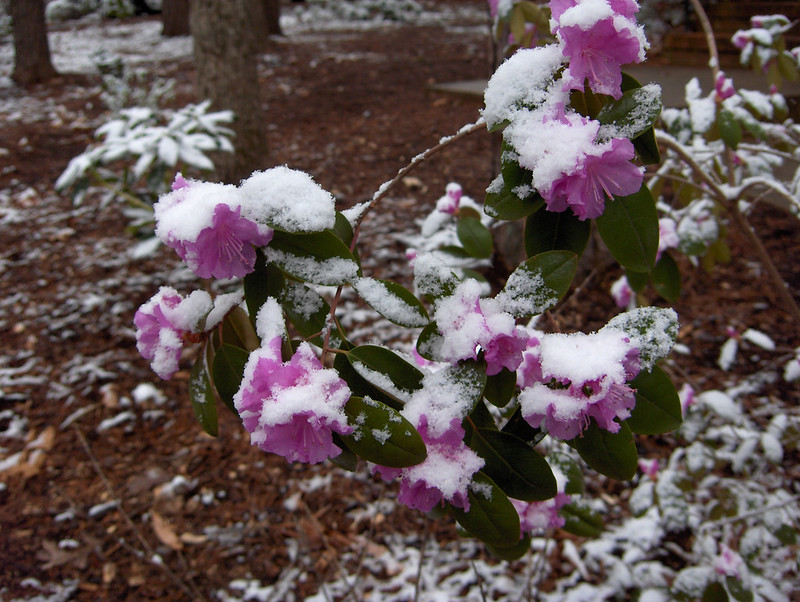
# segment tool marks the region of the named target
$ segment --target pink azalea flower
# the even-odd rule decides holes
[[[715,94],[717,102],[720,102],[731,97],[736,93],[732,79],[726,77],[724,73],[720,71],[717,76],[715,83]]]
[[[497,15],[499,0],[487,0],[488,2],[491,18],[495,18]]]
[[[521,537],[527,533],[540,534],[551,529],[556,529],[562,527],[566,521],[559,513],[560,509],[571,502],[571,497],[559,491],[553,499],[537,502],[527,502],[511,498],[509,499],[519,514],[520,522]]]
[[[266,246],[272,238],[272,231],[257,224],[241,216],[241,207],[237,207],[235,211],[225,204],[218,204],[214,209],[211,225],[200,232],[196,241],[184,241],[176,239],[166,241],[200,278],[222,278],[241,277],[253,271],[256,258],[256,247]]]
[[[436,208],[437,211],[450,214],[455,214],[459,208],[460,200],[463,194],[462,187],[456,183],[449,183],[446,187],[446,194],[437,201]]]
[[[557,25],[554,32],[564,45],[564,54],[570,58],[570,89],[583,90],[585,80],[595,93],[611,95],[615,98],[621,98],[621,65],[643,61],[646,43],[643,36],[632,17],[635,3],[619,1],[610,4],[599,0],[593,2],[592,10],[584,10],[580,2],[550,2]],[[622,9],[622,14],[614,9]]]
[[[308,344],[303,342],[288,362],[283,362],[281,357],[282,337],[276,336],[261,348],[252,353],[246,366],[242,385],[234,397],[234,404],[247,431],[251,433],[251,443],[264,451],[280,455],[291,461],[317,463],[340,454],[342,450],[332,442],[332,433],[349,434],[354,428],[348,424],[343,408],[350,397],[350,390],[335,370],[325,369]]]
[[[463,442],[464,431],[458,420],[453,420],[449,429],[437,437],[431,435],[428,428],[427,417],[422,414],[418,423],[417,429],[426,445],[428,456],[421,464],[400,469],[376,466],[375,469],[385,481],[400,477],[399,501],[409,507],[424,512],[429,512],[436,506],[446,502],[469,511],[468,488],[473,476],[483,465],[483,460]]]
[[[210,296],[204,291],[195,291],[185,298],[169,287],[161,287],[156,295],[138,309],[134,317],[136,330],[137,349],[143,357],[151,362],[151,367],[158,376],[167,381],[178,370],[182,349],[185,343],[193,340],[195,335],[203,331],[202,323],[214,306]]]
[[[670,248],[677,248],[680,242],[677,230],[677,223],[671,218],[667,217],[659,218],[659,243],[657,251],[656,260],[660,259],[662,252]]]
[[[466,280],[459,285],[451,296],[440,302],[434,315],[435,320],[444,339],[440,352],[442,361],[455,362],[466,359],[477,359],[479,350],[483,351],[486,362],[488,375],[497,374],[504,367],[514,371],[522,361],[522,353],[526,347],[529,336],[525,330],[517,326],[512,315],[502,310],[499,303],[493,299],[480,299],[481,287],[476,280]]]
[[[648,460],[639,458],[638,462],[638,466],[642,473],[646,475],[652,479],[652,480],[656,480],[657,475],[659,468],[659,464],[658,459],[654,459]]]
[[[610,292],[617,306],[621,308],[629,308],[634,297],[634,291],[630,286],[626,276],[623,275],[612,284]]]
[[[712,565],[718,574],[730,577],[737,579],[741,579],[742,569],[744,566],[744,562],[740,555],[735,552],[725,545],[721,544],[721,550],[719,556],[716,557],[712,563]]]
[[[606,199],[610,199],[614,196],[625,196],[637,192],[641,187],[643,176],[642,169],[630,162],[634,156],[634,148],[630,140],[617,138],[611,141],[608,149],[599,154],[586,154],[579,169],[565,173],[553,182],[551,187],[540,191],[547,204],[547,210],[558,212],[564,211],[569,206],[580,220],[597,218],[603,213]]]
[[[639,372],[638,351],[621,331],[607,329],[590,335],[579,333],[569,335],[555,334],[542,335],[525,353],[523,362],[518,370],[518,382],[522,388],[519,399],[524,419],[535,428],[544,426],[551,435],[567,440],[578,436],[593,418],[600,428],[618,433],[620,426],[616,419],[625,420],[635,404],[634,390],[625,383]]]

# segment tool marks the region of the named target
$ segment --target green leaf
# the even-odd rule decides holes
[[[479,472],[474,475],[468,491],[469,511],[465,511],[460,508],[452,507],[452,513],[457,522],[467,531],[490,546],[502,548],[508,548],[517,544],[520,539],[520,525],[518,513],[504,492],[485,473]]]
[[[546,433],[542,429],[531,427],[529,423],[522,417],[521,409],[518,407],[503,427],[501,431],[511,434],[524,441],[531,446],[535,446],[546,437]]]
[[[521,198],[504,184],[500,190],[496,191],[487,192],[484,203],[484,210],[487,215],[499,220],[506,220],[511,221],[525,217],[541,209],[545,203],[544,199],[531,188],[529,193],[525,198]]]
[[[726,146],[733,149],[737,147],[743,136],[743,130],[741,125],[732,111],[723,107],[718,111],[717,118],[717,125],[722,139]]]
[[[602,533],[603,527],[603,521],[601,515],[584,503],[576,502],[563,506],[558,513],[565,519],[565,525],[561,528],[570,533],[583,537],[597,537]]]
[[[196,418],[205,432],[214,437],[218,436],[218,425],[216,401],[205,366],[205,353],[202,353],[195,362],[190,375],[189,384],[189,391],[192,407]]]
[[[415,295],[402,286],[392,281],[367,278],[361,278],[354,282],[354,288],[361,298],[380,314],[392,322],[401,326],[412,328],[426,326],[429,322],[428,314],[421,302]]]
[[[330,313],[330,307],[326,300],[313,289],[303,284],[294,282],[287,282],[280,298],[282,307],[289,320],[294,326],[300,336],[319,346],[322,346],[322,337],[318,334],[323,331]]]
[[[643,165],[651,165],[661,163],[661,158],[659,148],[656,140],[654,128],[650,128],[633,140],[634,149],[640,160]]]
[[[639,192],[623,197],[616,197],[611,202],[607,201],[603,214],[596,219],[599,233],[614,258],[626,269],[636,272],[650,272],[654,266],[659,237],[658,217],[651,191],[643,184]]]
[[[624,331],[639,351],[639,358],[643,370],[650,371],[657,362],[668,355],[677,337],[679,328],[677,314],[670,308],[648,307],[641,307],[621,313],[610,320],[604,328],[612,328]]]
[[[333,367],[338,372],[340,377],[347,383],[352,395],[363,397],[370,397],[398,410],[402,408],[404,403],[388,395],[365,379],[352,367],[345,353],[337,353],[334,358]]]
[[[522,440],[508,433],[491,429],[479,428],[473,430],[469,446],[484,459],[485,464],[483,469],[509,497],[526,501],[540,501],[549,499],[555,496],[557,492],[556,480],[549,465],[545,459]]]
[[[585,490],[583,473],[580,464],[568,454],[563,452],[552,452],[548,454],[548,462],[562,473],[566,478],[566,482],[564,492],[568,495],[579,495],[583,494]]]
[[[487,380],[483,395],[488,401],[497,407],[505,407],[514,395],[516,387],[516,373],[503,367],[501,371],[493,375],[487,375]]]
[[[740,602],[752,602],[754,598],[753,592],[744,585],[742,581],[731,576],[725,576],[725,582],[728,591],[734,599]]]
[[[648,274],[641,272],[634,272],[626,270],[625,275],[629,285],[634,292],[640,292],[644,290],[648,283]]]
[[[388,348],[374,345],[365,345],[354,348],[347,353],[347,358],[351,365],[359,374],[373,385],[392,397],[404,402],[412,392],[422,387],[423,373],[410,363]]]
[[[639,87],[624,91],[619,99],[605,105],[597,115],[597,120],[604,126],[612,126],[614,137],[624,137],[633,139],[646,132],[656,121],[661,113],[662,105],[660,87],[652,84],[643,87]]]
[[[486,258],[490,257],[493,251],[493,244],[491,234],[487,227],[482,224],[480,219],[470,216],[466,216],[459,219],[457,223],[457,235],[459,240],[468,254],[473,257],[480,258]]]
[[[577,268],[577,255],[568,251],[548,251],[535,256],[520,265],[509,277],[504,288],[496,297],[506,311],[518,318],[542,313],[557,303],[568,291]]]
[[[624,481],[632,479],[636,474],[638,459],[637,451],[630,428],[623,422],[618,433],[612,433],[599,427],[593,420],[583,434],[570,441],[587,464],[596,471],[617,480]]]
[[[337,432],[331,432],[334,444],[342,450],[340,454],[329,458],[330,461],[335,465],[349,472],[355,472],[358,466],[358,456],[349,448],[347,444]]]
[[[220,398],[233,413],[238,415],[233,404],[233,398],[240,387],[245,366],[250,354],[244,349],[228,344],[223,344],[216,350],[213,361],[212,368],[213,383]]]
[[[712,582],[707,586],[702,595],[701,602],[728,602],[729,598],[724,586],[718,582]]]
[[[246,304],[251,321],[255,324],[255,318],[259,310],[268,297],[279,298],[284,285],[284,277],[281,271],[273,263],[268,263],[261,249],[257,249],[256,261],[254,271],[244,277],[243,284]]]
[[[341,436],[348,448],[364,459],[379,465],[399,468],[415,465],[425,460],[427,453],[425,445],[419,433],[400,413],[386,405],[370,398],[351,397],[344,408],[349,424],[355,428],[352,434]]]
[[[677,302],[681,292],[681,276],[679,267],[672,256],[667,252],[663,252],[650,275],[655,289],[661,297],[672,303]]]
[[[360,266],[346,244],[331,230],[306,234],[287,233],[275,230],[272,240],[265,251],[267,259],[275,263],[284,271],[301,280],[323,285],[335,286],[345,284],[357,278],[360,271]]]
[[[541,210],[528,217],[525,226],[525,248],[527,256],[531,257],[547,251],[556,250],[568,250],[579,256],[583,253],[591,233],[591,222],[587,220],[580,221],[571,211],[555,212]]]
[[[248,315],[242,308],[237,306],[232,309],[221,323],[221,344],[230,344],[251,351],[260,346],[260,341],[255,331],[254,326]]]
[[[444,338],[439,331],[436,323],[432,322],[422,329],[418,337],[416,347],[418,353],[424,358],[430,361],[438,361],[442,344],[443,344]]]
[[[490,553],[497,558],[501,560],[512,561],[520,558],[530,550],[531,542],[531,537],[528,533],[515,544],[509,547],[503,547],[487,546]]]
[[[642,371],[630,384],[635,390],[636,405],[626,422],[633,432],[646,435],[660,434],[670,432],[678,428],[682,422],[682,413],[681,406],[677,391],[667,374],[657,366],[653,366],[652,372]]]

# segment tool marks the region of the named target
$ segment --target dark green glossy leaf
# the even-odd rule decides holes
[[[524,441],[531,446],[535,446],[546,437],[546,433],[542,429],[531,427],[527,421],[522,416],[521,409],[518,407],[503,427],[501,431],[511,434]]]
[[[240,387],[245,366],[250,355],[245,349],[228,344],[223,344],[215,352],[212,368],[213,383],[220,398],[234,414],[238,414],[234,408],[233,397]]]
[[[258,248],[254,271],[244,277],[243,283],[246,305],[251,320],[254,324],[257,313],[268,297],[279,298],[284,285],[285,278],[279,268],[271,263],[267,263],[262,251]]]
[[[504,309],[516,317],[523,317],[542,313],[557,303],[568,291],[577,268],[577,255],[568,251],[548,251],[535,256],[520,265],[509,277],[504,288],[496,297],[501,303]]]
[[[650,165],[659,164],[661,161],[660,151],[656,140],[654,128],[651,127],[633,140],[634,149],[640,160],[643,165]]]
[[[485,460],[484,470],[509,497],[526,501],[541,501],[554,497],[557,492],[556,482],[549,464],[541,455],[520,439],[506,432],[491,429],[480,428],[474,429],[468,445]]]
[[[647,273],[641,272],[635,272],[626,270],[625,275],[629,285],[634,292],[640,292],[644,290],[647,285],[649,278]]]
[[[603,521],[601,515],[592,509],[588,505],[581,503],[572,503],[564,506],[560,509],[559,514],[565,519],[564,530],[575,535],[586,537],[597,537],[602,533],[603,527]]]
[[[347,359],[356,371],[369,382],[389,395],[402,401],[415,390],[422,388],[423,373],[410,363],[388,348],[374,345],[364,345],[352,349],[347,355]]]
[[[260,341],[255,331],[254,326],[248,315],[242,308],[237,306],[232,309],[227,315],[221,324],[221,344],[230,344],[251,351],[260,346]]]
[[[404,403],[388,395],[362,377],[352,366],[348,360],[347,355],[343,353],[336,353],[334,359],[333,366],[339,374],[340,377],[347,383],[352,395],[363,397],[369,397],[378,400],[391,407],[397,410],[401,409]]]
[[[192,407],[196,418],[205,432],[214,437],[218,436],[218,425],[216,401],[205,366],[204,353],[196,360],[192,369],[189,381],[189,391]]]
[[[681,276],[679,267],[672,256],[668,252],[664,252],[656,264],[650,275],[653,285],[655,289],[661,297],[672,303],[676,302],[680,296],[681,290]]]
[[[600,473],[620,481],[630,480],[636,475],[638,457],[631,430],[624,422],[620,427],[619,433],[612,433],[600,428],[593,420],[583,434],[570,441],[587,464],[593,469]]]
[[[419,299],[412,293],[402,286],[392,281],[367,278],[362,278],[353,283],[358,295],[380,314],[395,324],[411,328],[426,326],[429,321],[427,312]]]
[[[570,211],[556,212],[540,210],[527,218],[525,228],[525,248],[527,256],[531,257],[547,251],[556,250],[568,250],[579,256],[583,253],[591,233],[591,222],[587,220],[581,221]]]
[[[615,131],[615,137],[625,137],[633,139],[646,132],[656,121],[661,113],[662,106],[660,88],[652,85],[626,90],[620,98],[605,105],[597,115],[597,119],[603,126],[612,126]]]
[[[531,542],[531,536],[527,534],[515,544],[509,547],[503,547],[487,546],[490,553],[497,558],[503,560],[510,561],[518,559],[525,555],[530,550]]]
[[[626,422],[633,432],[647,435],[660,434],[672,431],[679,427],[682,422],[682,413],[681,406],[677,391],[667,374],[657,366],[653,366],[652,372],[642,371],[630,384],[636,391],[636,404],[631,415]]]
[[[483,395],[491,403],[497,407],[505,407],[514,395],[516,388],[516,373],[503,367],[496,375],[487,375],[487,380]]]
[[[318,335],[323,331],[330,313],[330,307],[326,300],[313,289],[301,283],[287,282],[281,297],[281,305],[289,320],[294,326],[300,336],[317,345],[322,345],[322,337]]]
[[[501,548],[508,548],[517,544],[520,539],[520,523],[518,513],[506,495],[489,477],[482,472],[478,472],[474,476],[468,492],[468,497],[470,505],[467,512],[460,508],[452,507],[452,513],[458,523],[467,531],[490,546]]]
[[[580,495],[584,493],[584,479],[582,469],[578,462],[569,455],[563,452],[556,452],[548,453],[548,459],[549,463],[560,471],[566,478],[566,482],[564,492],[568,495]]]
[[[347,444],[337,432],[331,432],[334,444],[342,450],[340,454],[329,459],[333,464],[349,472],[355,472],[358,465],[358,457],[347,445]]]
[[[287,233],[275,230],[272,240],[266,250],[267,258],[275,263],[284,271],[301,280],[323,285],[335,286],[347,283],[356,278],[360,271],[360,266],[346,244],[331,230],[306,234]]]
[[[414,427],[400,413],[386,405],[368,397],[362,398],[353,396],[346,404],[344,410],[348,417],[348,423],[355,428],[352,434],[341,436],[348,447],[360,457],[379,465],[399,468],[418,464],[427,458],[426,447],[421,437]]]
[[[639,192],[623,197],[616,197],[611,201],[607,200],[603,214],[596,219],[599,233],[611,253],[618,262],[628,270],[636,272],[650,272],[654,266],[659,237],[658,216],[652,194],[644,184]]]
[[[487,227],[482,224],[480,219],[470,216],[466,216],[459,219],[457,223],[457,235],[466,252],[472,257],[481,258],[486,258],[490,257],[493,251],[493,243],[491,234]]]

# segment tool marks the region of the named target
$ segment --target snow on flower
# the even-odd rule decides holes
[[[659,230],[659,241],[656,258],[659,259],[664,251],[670,248],[677,248],[680,242],[680,241],[677,231],[677,223],[671,217],[663,217],[658,220]]]
[[[635,403],[634,392],[626,383],[638,373],[640,367],[637,349],[623,331],[606,327],[601,331],[591,334],[542,334],[531,339],[523,361],[517,372],[519,385],[523,388],[519,398],[523,416],[534,428],[544,426],[551,435],[563,439],[570,439],[580,434],[592,417],[602,429],[617,433],[620,425],[614,420],[627,418]]]
[[[455,214],[459,207],[460,201],[463,194],[462,188],[458,183],[451,182],[446,187],[446,194],[437,201],[436,210],[448,214]]]
[[[194,272],[201,278],[227,278],[244,276],[252,271],[256,257],[255,248],[267,245],[272,237],[272,229],[250,219],[244,210],[242,196],[236,187],[223,184],[186,180],[179,174],[176,178],[170,193],[163,195],[155,205],[156,234],[164,243],[173,248]]]
[[[528,335],[524,329],[517,326],[512,315],[502,310],[499,302],[493,299],[481,299],[482,286],[477,281],[470,279],[460,284],[450,297],[440,301],[435,311],[434,318],[444,339],[439,353],[441,361],[452,362],[467,359],[477,359],[479,349],[483,350],[484,358],[487,363],[487,375],[498,374],[504,367],[510,370],[516,370],[522,360],[522,353],[527,346]]]
[[[551,23],[553,32],[562,43],[564,53],[570,60],[568,84],[570,89],[583,90],[587,80],[591,90],[599,94],[605,94],[621,98],[621,65],[643,62],[648,45],[641,26],[637,25],[634,16],[638,9],[638,4],[631,0],[552,0],[550,4],[552,18]]]
[[[423,463],[400,469],[377,466],[374,468],[386,481],[400,477],[399,501],[409,507],[426,513],[444,501],[469,511],[468,488],[474,474],[482,468],[484,461],[462,441],[465,434],[459,419],[454,418],[444,432],[438,433],[429,427],[427,415],[422,414],[415,425],[427,447],[427,456]]]
[[[350,397],[350,389],[334,370],[324,368],[308,343],[302,343],[289,361],[283,363],[281,353],[283,337],[276,335],[251,354],[245,368],[242,384],[234,397],[234,403],[246,429],[251,435],[251,443],[264,451],[281,455],[291,461],[318,463],[341,454],[341,449],[333,443],[332,433],[349,434],[354,428],[348,424],[343,408]],[[268,326],[261,326],[260,331],[270,330]]]
[[[600,143],[596,143],[600,123],[572,112],[544,114],[541,109],[522,115],[505,130],[504,136],[519,155],[519,164],[532,172],[534,185],[546,201],[548,211],[563,212],[569,207],[580,220],[596,218],[603,213],[606,197],[631,195],[642,187],[643,169],[633,164],[634,148],[629,139],[617,138]],[[552,140],[559,140],[555,146]]]
[[[617,306],[621,308],[629,308],[634,300],[635,294],[628,281],[626,276],[622,275],[611,286],[610,292]]]
[[[720,544],[720,554],[713,560],[712,565],[715,571],[721,575],[740,579],[742,575],[742,570],[744,567],[744,562],[741,556],[724,544]]]
[[[214,304],[209,294],[204,291],[195,291],[184,298],[172,287],[161,287],[155,295],[138,309],[134,317],[136,330],[137,349],[143,357],[151,362],[151,367],[158,376],[167,381],[178,369],[181,352],[185,343],[193,339],[192,335],[203,332],[206,316],[212,311]]]

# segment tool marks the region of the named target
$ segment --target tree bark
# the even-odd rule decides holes
[[[233,126],[236,136],[234,142],[235,154],[221,153],[215,158],[218,178],[229,183],[236,183],[264,165],[268,154],[264,114],[261,108],[257,70],[258,37],[252,21],[255,4],[264,0],[199,0],[193,3],[190,16],[197,70],[198,97],[211,99],[213,107],[218,110],[228,109],[233,111],[235,115]]]
[[[162,7],[162,35],[166,37],[190,35],[190,0],[163,0]]]
[[[267,28],[267,33],[273,35],[283,35],[280,25],[280,0],[265,0],[264,8],[266,16]]]
[[[45,21],[45,0],[10,0],[10,14],[13,20],[15,61],[12,78],[18,85],[25,86],[44,82],[58,75],[51,61]]]

